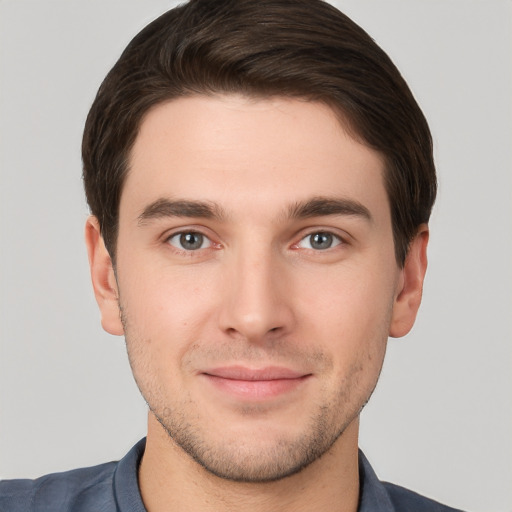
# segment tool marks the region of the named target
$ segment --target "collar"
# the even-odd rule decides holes
[[[360,494],[358,512],[394,512],[395,509],[389,497],[387,490],[377,476],[370,464],[361,450],[359,450],[359,464],[360,486]]]
[[[145,449],[146,439],[144,438],[137,443],[117,465],[114,475],[113,484],[118,512],[147,512],[143,504],[139,489],[137,475],[140,462]],[[359,450],[360,494],[358,512],[394,512],[394,507],[384,486],[378,479],[374,471],[361,450]]]

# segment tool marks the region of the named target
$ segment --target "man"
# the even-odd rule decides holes
[[[134,377],[149,407],[147,439],[137,444],[122,461],[28,481],[6,481],[0,486],[0,510],[264,510],[320,510],[352,511],[453,510],[399,487],[380,483],[358,447],[359,414],[376,386],[389,336],[401,337],[411,329],[419,306],[426,265],[428,222],[436,191],[431,139],[425,119],[396,68],[365,32],[328,4],[312,0],[216,1],[194,0],[161,16],[135,37],[103,83],[87,119],[83,142],[84,184],[92,215],[85,226],[91,276],[105,331],[125,337]]]

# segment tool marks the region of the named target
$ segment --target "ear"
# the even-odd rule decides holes
[[[95,216],[90,216],[87,220],[85,228],[85,238],[88,254],[92,282],[95,295],[101,314],[101,321],[103,329],[109,333],[115,335],[123,335],[124,331],[121,318],[118,299],[119,297],[117,283],[111,258],[106,248],[100,232],[99,222]]]
[[[428,226],[425,224],[421,224],[417,233],[410,245],[403,268],[401,269],[397,288],[397,294],[395,299],[389,335],[392,337],[401,337],[407,334],[411,329],[413,325],[421,302],[424,279],[427,267],[427,248],[429,236]]]

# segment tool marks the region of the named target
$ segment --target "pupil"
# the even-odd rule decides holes
[[[313,235],[312,234],[311,239],[311,246],[316,249],[327,249],[331,247],[332,243],[332,235],[328,233],[317,233]]]
[[[203,241],[203,236],[198,233],[185,233],[180,236],[180,243],[185,249],[192,250],[201,248]]]

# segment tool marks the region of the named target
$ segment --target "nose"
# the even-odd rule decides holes
[[[240,337],[251,343],[262,344],[287,334],[292,328],[294,321],[292,302],[293,287],[288,276],[285,263],[269,249],[268,251],[247,251],[234,255],[226,265],[226,279],[224,288],[223,301],[220,314],[220,328],[231,336]]]

